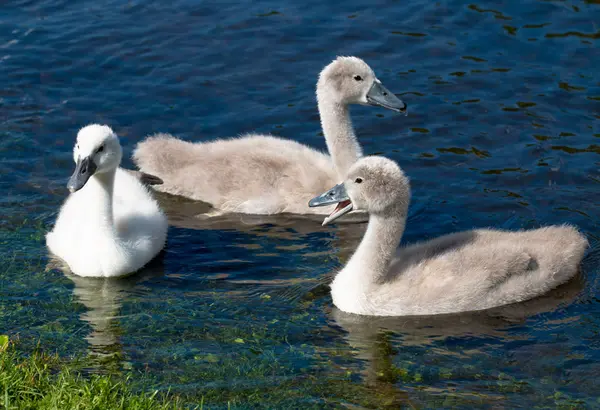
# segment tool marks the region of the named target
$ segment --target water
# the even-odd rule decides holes
[[[2,273],[0,277],[0,333],[20,338],[24,349],[38,344],[66,355],[88,353],[102,358],[91,372],[134,371],[137,387],[203,395],[211,408],[248,407],[282,408],[517,407],[600,407],[596,378],[600,371],[600,302],[599,295],[600,227],[600,54],[598,50],[600,5],[597,1],[448,1],[294,2],[289,0],[252,2],[42,1],[5,1],[0,12],[0,161]],[[370,107],[353,107],[353,118],[366,154],[379,153],[397,160],[411,178],[414,191],[405,242],[413,242],[472,227],[531,228],[565,221],[579,226],[592,242],[578,278],[566,286],[529,303],[483,312],[439,317],[368,320],[344,316],[333,308],[327,286],[333,272],[345,262],[364,232],[363,223],[321,228],[316,220],[291,217],[262,218],[236,216],[207,221],[195,217],[207,207],[167,196],[159,197],[172,220],[166,252],[154,264],[129,280],[104,282],[69,277],[49,264],[43,241],[67,192],[64,185],[73,167],[70,151],[78,128],[90,122],[109,123],[119,134],[128,156],[137,141],[154,132],[170,132],[189,140],[208,140],[252,131],[273,133],[324,149],[314,94],[316,75],[335,55],[357,55],[367,60],[387,87],[409,104],[409,117]]]

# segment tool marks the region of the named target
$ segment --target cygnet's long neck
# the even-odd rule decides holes
[[[344,269],[339,274],[365,285],[378,282],[385,277],[388,273],[390,263],[398,247],[405,228],[406,220],[405,213],[398,211],[387,213],[383,215],[370,215],[367,230],[359,246]]]
[[[86,196],[90,223],[91,229],[97,229],[102,233],[113,235],[114,233],[113,204],[113,194],[116,169],[93,175],[88,181],[83,189]]]
[[[328,150],[332,158],[340,181],[342,181],[350,168],[362,155],[362,150],[355,135],[349,111],[349,105],[334,101],[325,90],[318,89],[317,93],[318,105],[322,127]]]

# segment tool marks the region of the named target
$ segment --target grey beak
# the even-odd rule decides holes
[[[340,183],[332,188],[328,191],[314,198],[309,201],[309,207],[315,207],[324,206],[332,204],[336,204],[350,199],[346,191],[346,189],[343,183]]]
[[[380,106],[394,111],[401,112],[406,112],[407,106],[405,103],[388,90],[379,82],[375,81],[366,96],[368,104],[375,106]]]
[[[97,166],[90,157],[86,157],[77,161],[74,173],[73,173],[68,182],[67,187],[71,193],[73,193],[81,189],[87,182],[91,176],[96,172]]]

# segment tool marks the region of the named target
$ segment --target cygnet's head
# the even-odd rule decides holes
[[[370,215],[395,216],[399,214],[406,216],[410,199],[410,182],[396,162],[381,156],[368,156],[360,159],[351,167],[345,181],[319,196],[308,202],[311,207],[328,205],[336,203],[338,204],[334,211],[324,220],[323,225],[331,222],[354,209],[367,211]]]
[[[113,171],[119,166],[122,156],[122,150],[117,136],[109,126],[103,125],[93,124],[82,128],[78,133],[76,143],[73,152],[74,160],[76,164],[75,170],[69,181],[67,186],[71,192],[75,192],[82,188],[93,175]]]
[[[388,109],[400,112],[406,112],[406,104],[384,87],[371,68],[362,60],[356,57],[339,57],[324,68],[320,74],[317,86],[317,97],[320,102],[327,100],[344,105],[355,104],[381,106]]]

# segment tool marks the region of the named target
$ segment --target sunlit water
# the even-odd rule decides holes
[[[132,370],[139,388],[205,395],[211,406],[286,408],[361,407],[500,407],[566,406],[599,407],[597,377],[600,372],[600,301],[598,297],[600,250],[600,54],[599,1],[386,1],[271,1],[213,3],[190,1],[5,1],[0,10],[0,191],[2,268],[0,279],[0,333],[19,337],[26,349],[38,344],[62,354],[91,354],[104,359],[89,371]],[[118,132],[128,155],[137,141],[160,130],[197,142],[256,130],[287,137],[324,149],[314,94],[316,75],[335,55],[357,55],[369,62],[385,85],[409,103],[408,117],[371,107],[354,107],[353,119],[366,154],[383,154],[398,161],[412,180],[413,196],[405,243],[476,227],[531,228],[565,221],[579,226],[592,242],[578,279],[542,298],[493,311],[447,316],[374,320],[343,315],[333,308],[327,285],[332,275],[347,259],[364,233],[365,224],[348,224],[322,228],[316,219],[281,216],[276,218],[237,216],[206,220],[199,217],[208,207],[165,195],[159,197],[172,222],[165,253],[148,268],[125,281],[100,281],[69,277],[49,263],[43,241],[67,192],[64,184],[73,167],[70,151],[78,128],[90,122],[108,123]]]

